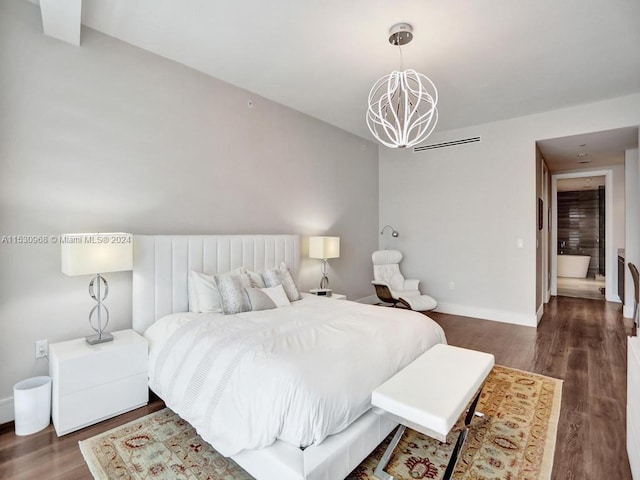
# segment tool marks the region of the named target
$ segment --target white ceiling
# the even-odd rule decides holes
[[[378,78],[401,66],[398,48],[388,44],[388,28],[399,21],[410,22],[414,27],[414,41],[403,48],[404,64],[429,76],[438,87],[440,120],[436,132],[640,92],[640,0],[522,0],[506,2],[491,0],[232,0],[82,0],[82,21],[85,25],[325,121],[360,136],[371,139],[364,120],[368,91]]]
[[[606,176],[596,176],[592,177],[585,177],[575,178],[557,179],[557,192],[589,190],[597,190],[601,186],[605,186],[606,180]]]
[[[624,163],[625,155],[625,150],[638,148],[638,127],[632,127],[584,134],[553,139],[537,141],[537,144],[546,162],[547,166],[551,172],[574,169],[604,167]]]

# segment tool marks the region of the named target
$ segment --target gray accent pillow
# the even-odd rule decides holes
[[[272,269],[266,270],[261,273],[262,278],[266,287],[273,287],[281,284],[281,281],[278,269],[273,267]]]
[[[258,288],[248,288],[245,289],[248,296],[252,311],[258,311],[272,309],[276,308],[276,304],[268,295]]]
[[[252,271],[246,271],[246,272],[249,276],[251,281],[252,287],[263,288],[267,287],[266,286],[260,274],[256,272]]]
[[[250,277],[246,274],[223,274],[214,276],[220,297],[222,309],[224,314],[232,314],[251,311],[251,305],[245,289],[251,288]]]
[[[268,287],[273,287],[281,284],[283,287],[288,298],[291,302],[302,299],[302,297],[286,264],[282,263],[279,267],[270,269],[262,273],[262,277],[267,288]]]
[[[290,301],[296,301],[301,299],[302,297],[288,268],[282,263],[280,270],[282,280],[282,284],[287,295]]]

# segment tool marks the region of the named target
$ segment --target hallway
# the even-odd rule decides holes
[[[596,278],[580,278],[558,277],[557,280],[557,295],[559,296],[583,298],[587,298],[599,300],[605,300],[605,282],[604,277]]]

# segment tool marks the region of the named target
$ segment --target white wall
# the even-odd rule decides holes
[[[625,266],[632,262],[640,269],[640,163],[638,149],[632,149],[625,152],[625,163],[626,175],[625,180],[626,212],[626,226]],[[635,293],[633,280],[628,267],[625,270],[625,302],[623,314],[627,318],[632,318],[634,309]]]
[[[330,261],[331,287],[353,299],[371,295],[371,252],[377,248],[378,204],[378,156],[376,145],[310,117],[94,31],[85,29],[81,48],[42,35],[38,6],[19,0],[1,0],[0,5],[0,235],[56,235],[69,232],[122,231],[142,234],[165,233],[296,233],[304,236],[324,233],[341,236],[341,258]],[[66,277],[61,273],[59,246],[0,243],[0,424],[12,416],[12,385],[23,378],[48,371],[47,360],[34,360],[34,340],[47,339],[51,342],[89,335],[87,316],[92,303],[86,291],[90,277]],[[131,327],[131,272],[107,275],[111,289],[107,302],[112,316],[111,331]],[[306,290],[320,281],[320,261],[307,260],[302,262],[301,287]]]
[[[482,136],[482,142],[418,153],[380,148],[380,225],[390,223],[402,233],[393,244],[405,253],[403,268],[408,275],[422,280],[424,288],[439,301],[439,311],[533,326],[536,322],[536,173],[535,141],[539,140],[640,125],[640,93],[606,101],[440,133],[431,137],[428,144],[476,136]],[[523,239],[524,249],[517,248],[517,239]],[[449,290],[449,282],[455,282],[455,290]]]

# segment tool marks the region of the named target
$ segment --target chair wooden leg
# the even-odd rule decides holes
[[[407,301],[402,298],[399,298],[398,303],[400,303],[403,307],[411,310],[411,306],[410,305]]]

